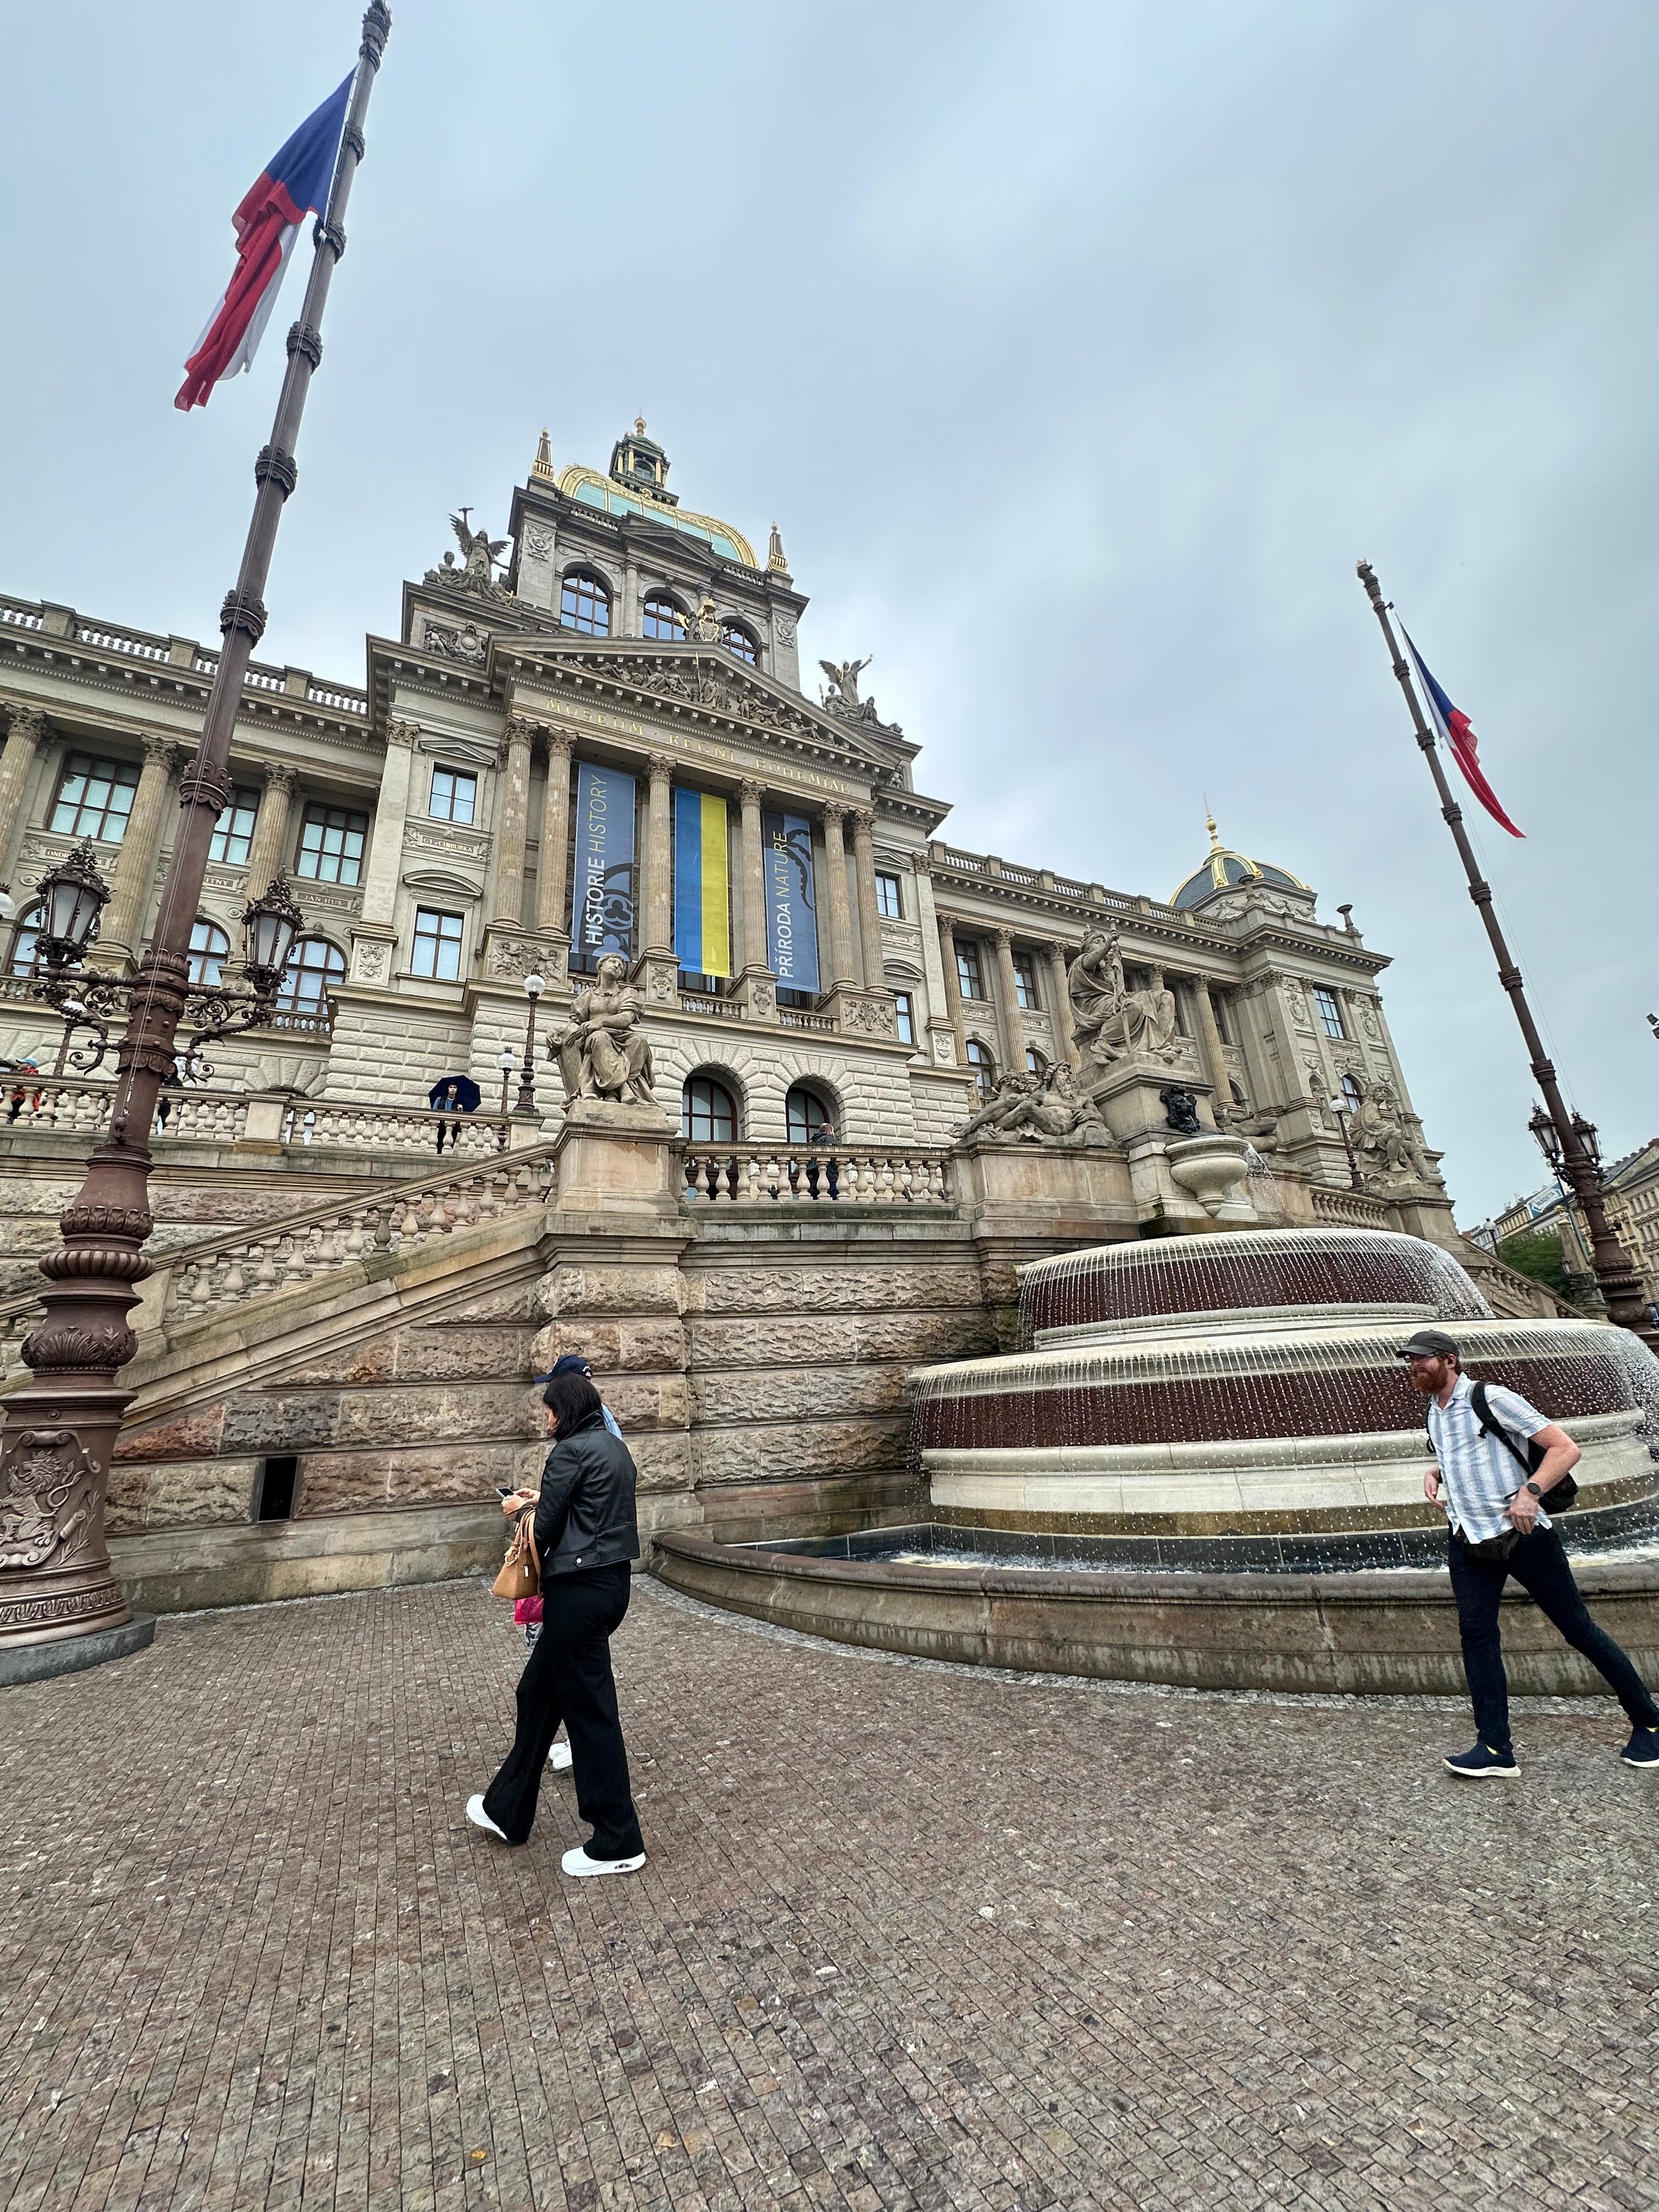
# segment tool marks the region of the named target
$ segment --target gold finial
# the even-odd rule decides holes
[[[1220,853],[1223,849],[1218,836],[1218,826],[1212,813],[1209,809],[1206,799],[1206,821],[1211,841],[1211,851],[1212,855]]]
[[[553,481],[555,475],[551,459],[549,430],[544,426],[540,434],[532,472],[532,480]]]
[[[768,570],[787,574],[787,564],[778,526],[775,520],[771,526],[767,564]]]
[[[634,424],[635,434],[641,437],[645,434],[647,428],[647,422],[642,415],[636,415]]]

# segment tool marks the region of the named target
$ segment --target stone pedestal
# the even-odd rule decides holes
[[[1086,1060],[1078,1085],[1091,1097],[1114,1136],[1128,1143],[1152,1131],[1162,1139],[1178,1142],[1180,1134],[1169,1127],[1168,1109],[1160,1093],[1176,1085],[1194,1095],[1201,1127],[1210,1131],[1215,1127],[1212,1085],[1186,1070],[1152,1060],[1123,1059],[1103,1065]]]
[[[678,1219],[681,1212],[678,1160],[673,1146],[678,1132],[657,1106],[618,1103],[609,1100],[578,1100],[567,1107],[556,1153],[556,1191],[548,1212],[556,1220],[577,1216]]]

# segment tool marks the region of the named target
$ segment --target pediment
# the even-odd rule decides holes
[[[673,708],[685,708],[836,751],[868,770],[874,781],[884,781],[894,763],[860,735],[858,726],[817,708],[714,647],[623,640],[610,645],[586,639],[568,643],[535,637],[501,637],[496,641],[496,659],[505,653],[536,665],[539,675],[556,681],[562,673],[619,685]]]
[[[481,885],[475,880],[449,871],[434,867],[416,867],[404,872],[401,880],[407,888],[419,893],[472,901],[481,896]]]

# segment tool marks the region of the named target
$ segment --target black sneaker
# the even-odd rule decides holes
[[[1443,1760],[1447,1770],[1462,1778],[1518,1778],[1520,1770],[1511,1750],[1498,1751],[1478,1741],[1470,1750],[1462,1754],[1449,1756]]]
[[[1638,1727],[1634,1728],[1628,1742],[1620,1753],[1622,1763],[1642,1768],[1659,1770],[1659,1727]]]

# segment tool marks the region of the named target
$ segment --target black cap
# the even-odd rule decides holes
[[[1419,1330],[1403,1345],[1397,1348],[1396,1356],[1403,1359],[1419,1358],[1453,1358],[1461,1359],[1461,1351],[1456,1340],[1443,1330],[1426,1327]]]
[[[547,1373],[536,1376],[532,1378],[533,1383],[544,1385],[558,1376],[574,1374],[591,1379],[592,1370],[588,1361],[582,1354],[568,1353],[559,1358]]]

